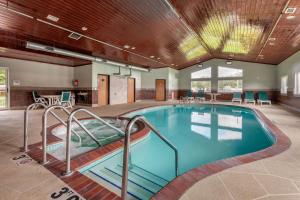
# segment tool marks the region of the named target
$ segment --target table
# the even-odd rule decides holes
[[[59,102],[61,95],[42,95],[40,96],[48,100],[49,107],[50,106],[56,104]]]
[[[216,101],[216,97],[221,94],[219,93],[207,93],[210,94],[211,98],[210,102],[211,101]]]

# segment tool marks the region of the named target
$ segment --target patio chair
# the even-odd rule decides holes
[[[234,92],[233,95],[232,102],[239,102],[241,105],[242,101],[242,93],[240,92]]]
[[[244,98],[245,103],[253,103],[255,106],[256,102],[254,98],[254,93],[251,91],[246,91],[245,94],[245,100]]]
[[[40,103],[46,106],[48,106],[48,103],[45,98],[41,97],[37,92],[38,91],[32,91],[32,95],[33,97],[34,103]],[[33,110],[34,109],[36,109],[40,106],[34,106]]]
[[[259,91],[258,96],[258,100],[257,100],[259,104],[263,105],[261,104],[265,103],[269,103],[267,104],[271,105],[271,101],[268,96],[266,92],[262,91]]]
[[[71,97],[71,92],[69,91],[63,91],[61,95],[60,99],[58,103],[60,105],[66,106],[68,108],[72,108]]]
[[[190,103],[194,101],[194,98],[192,90],[188,90],[187,95],[187,99],[188,103]]]
[[[198,92],[196,94],[195,100],[198,102],[205,101],[205,93],[203,89],[202,89],[198,90]]]

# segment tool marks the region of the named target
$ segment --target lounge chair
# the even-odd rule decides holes
[[[245,100],[244,98],[245,103],[254,103],[255,106],[256,102],[254,98],[254,93],[251,91],[246,91],[245,94]]]
[[[61,95],[61,97],[58,103],[60,105],[61,105],[65,106],[69,108],[69,107],[72,108],[71,97],[71,92],[69,91],[63,91]]]
[[[204,90],[201,89],[199,90],[198,91],[196,94],[195,100],[199,102],[204,101],[205,101],[205,94]]]
[[[259,91],[258,96],[258,101],[257,99],[258,103],[262,105],[263,103],[267,103],[271,105],[271,101],[268,96],[266,92],[263,91]]]
[[[180,99],[180,103],[190,103],[194,100],[193,93],[191,90],[188,90],[185,96],[181,96]]]
[[[34,103],[40,103],[46,106],[48,106],[48,103],[45,98],[41,97],[37,92],[38,91],[32,91],[32,95],[33,97]],[[32,109],[35,109],[39,107],[40,106],[36,106]]]
[[[241,105],[242,101],[242,93],[240,92],[234,92],[233,95],[232,102],[239,102]]]

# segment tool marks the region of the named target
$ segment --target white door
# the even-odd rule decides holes
[[[7,109],[9,106],[9,94],[8,77],[8,68],[0,67],[0,110],[5,109]]]

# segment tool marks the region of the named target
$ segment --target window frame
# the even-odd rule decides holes
[[[195,81],[205,81],[210,82],[210,86],[209,90],[203,92],[208,92],[208,93],[212,91],[212,67],[208,66],[208,67],[200,69],[196,71],[191,72],[190,77],[190,88],[192,91],[192,82]],[[209,77],[201,78],[192,78],[192,74],[196,72],[198,72],[202,70],[209,69],[210,67],[210,77],[208,78]]]
[[[294,88],[293,95],[297,97],[300,97],[300,70],[299,72],[295,72],[294,77]]]
[[[288,75],[283,75],[285,76],[281,76],[280,81],[280,95],[287,96],[288,90]],[[285,84],[285,88],[284,91],[282,90],[283,88],[282,84],[283,82],[283,78],[286,78]]]
[[[225,66],[227,67],[222,66],[218,66],[217,69],[217,92],[220,93],[228,93],[239,92],[243,92],[244,88],[244,79],[243,81],[244,73],[244,69],[240,68],[229,67]],[[219,81],[223,81],[226,80],[241,80],[242,82],[242,86],[241,91],[237,90],[231,91],[221,91],[219,87]],[[242,76],[237,76],[229,77],[231,76],[225,77],[219,77],[219,71],[220,67],[232,69],[235,69],[242,70]]]

